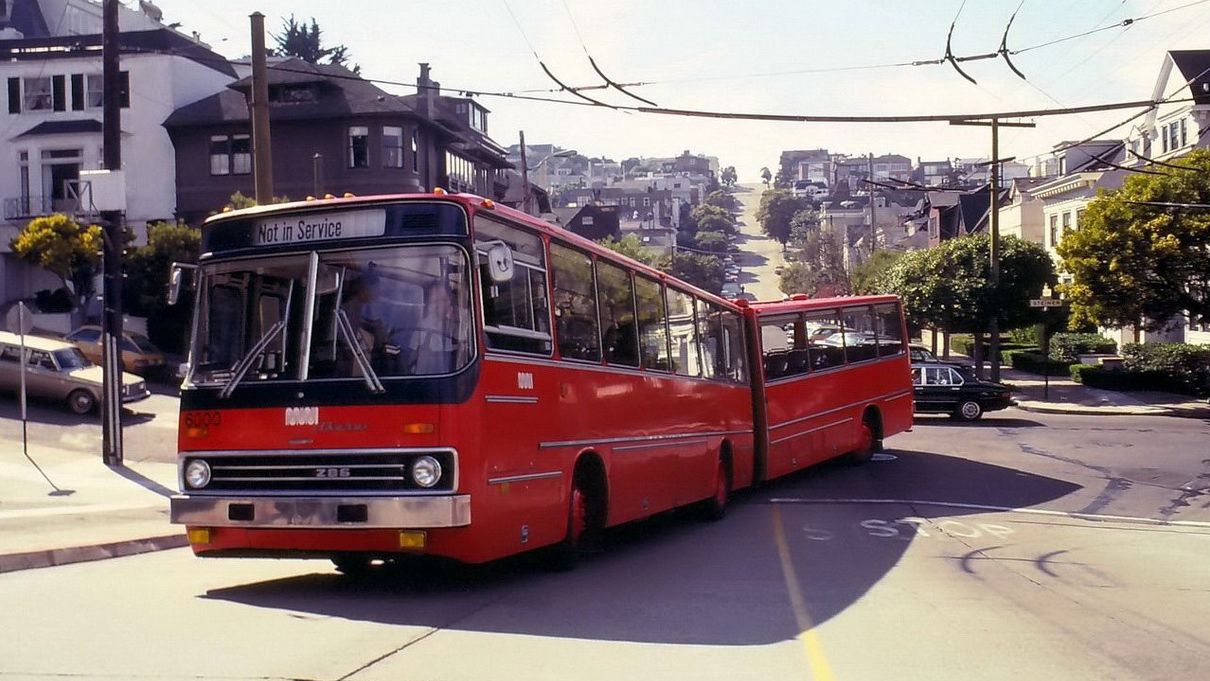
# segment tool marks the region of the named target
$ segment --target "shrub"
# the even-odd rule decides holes
[[[1036,348],[1040,347],[1040,343],[1037,332],[1037,326],[1028,326],[1016,329],[1013,329],[1008,332],[1008,337],[1012,344],[1030,348]]]
[[[1074,364],[1069,367],[1069,372],[1072,380],[1077,383],[1084,383],[1084,374],[1090,370],[1101,369],[1100,365],[1084,364]]]
[[[1049,345],[1049,356],[1052,360],[1061,361],[1069,363],[1076,362],[1080,354],[1110,354],[1116,352],[1116,343],[1097,334],[1087,333],[1059,333],[1051,337]]]
[[[1196,395],[1210,394],[1210,345],[1198,345],[1179,343],[1154,343],[1150,344],[1128,344],[1123,348],[1124,366],[1130,372],[1155,374],[1166,387],[1155,388]]]
[[[1013,368],[1024,371],[1041,375],[1060,376],[1070,375],[1069,363],[1055,361],[1040,353],[1023,350],[1016,350],[1007,354]]]
[[[951,338],[951,350],[963,355],[974,358],[974,337],[970,334],[952,334]],[[1013,350],[1031,350],[1036,349],[1036,345],[1025,343],[1018,343],[1010,339],[1006,340],[1002,335],[1000,347],[1002,362],[1007,361],[1006,351]],[[982,346],[982,355],[986,361],[990,359],[990,345],[986,338]]]

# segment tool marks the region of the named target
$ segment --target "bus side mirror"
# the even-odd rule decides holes
[[[185,269],[195,270],[197,266],[189,263],[172,262],[171,266],[169,287],[168,294],[168,305],[175,305],[178,303],[183,286],[183,273]]]
[[[487,261],[491,279],[496,284],[512,281],[514,273],[514,263],[511,250],[505,242],[496,242],[490,246],[487,252]]]

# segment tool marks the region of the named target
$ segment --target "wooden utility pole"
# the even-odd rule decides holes
[[[123,335],[122,286],[122,211],[104,211],[99,215],[103,224],[102,355],[102,459],[107,466],[123,465],[123,451],[121,413],[122,370],[120,346]],[[118,172],[121,168],[121,83],[119,56],[119,0],[104,0],[103,11],[102,59],[103,73],[103,162],[106,170]]]
[[[869,184],[869,188],[870,244],[869,250],[871,258],[876,247],[876,215],[875,211],[876,187],[873,183],[875,180],[872,161],[873,159],[872,152],[867,153],[867,165]]]
[[[251,104],[252,140],[254,152],[254,190],[257,203],[263,205],[271,203],[273,199],[272,159],[269,120],[268,83],[264,28],[264,15],[259,12],[251,13],[252,73]]]
[[[1001,164],[1009,159],[999,159],[998,134],[1000,126],[1028,128],[1036,127],[1035,123],[1003,122],[994,117],[984,121],[950,121],[951,125],[986,126],[991,128],[991,158],[989,162],[989,189],[990,193],[989,208],[990,254],[989,283],[993,289],[998,289],[1000,278],[999,192]],[[1000,369],[999,354],[1000,338],[998,318],[1000,312],[994,309],[988,328],[990,339],[991,380],[997,383],[1000,379]],[[978,355],[978,345],[976,341],[976,355]]]
[[[528,167],[524,131],[519,131],[521,169],[522,191],[523,193],[521,206],[521,210],[528,214],[530,211],[530,185],[528,175]]]

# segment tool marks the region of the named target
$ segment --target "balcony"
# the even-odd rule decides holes
[[[31,195],[12,198],[4,198],[3,203],[3,216],[5,220],[15,220],[33,218],[57,213],[76,214],[79,208],[79,200],[72,198],[59,198],[48,196],[37,196]]]

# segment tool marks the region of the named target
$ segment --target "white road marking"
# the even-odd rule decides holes
[[[1142,517],[1096,514],[1029,508],[1018,508],[1003,506],[927,500],[897,499],[825,498],[773,498],[768,501],[775,504],[861,504],[886,505],[916,505],[998,512],[1006,512],[1101,521],[1136,523],[1163,526],[1187,527],[1203,529],[1210,529],[1210,522],[1198,521],[1166,520]]]

